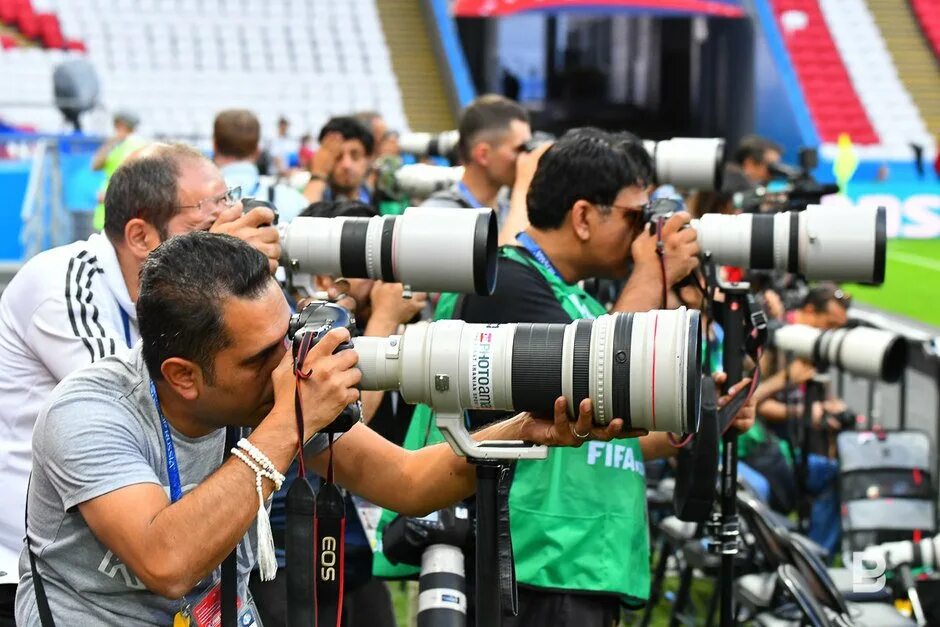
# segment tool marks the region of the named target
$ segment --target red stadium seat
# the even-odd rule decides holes
[[[940,58],[940,3],[935,0],[910,0],[911,6],[925,36],[938,58]]]
[[[0,38],[0,48],[5,49],[9,49],[17,47],[17,42],[13,37],[5,35],[1,35]]]
[[[65,42],[63,37],[58,19],[56,15],[49,13],[37,14],[37,19],[39,23],[39,35],[45,47],[59,49],[63,48]]]
[[[39,21],[37,16],[30,5],[19,7],[17,15],[17,25],[21,33],[26,37],[30,39],[36,39],[39,35]]]
[[[771,0],[787,49],[803,91],[811,116],[823,141],[831,143],[837,141],[839,133],[848,132],[856,144],[877,144],[879,139],[851,82],[843,61],[826,24],[817,0]],[[807,21],[806,27],[798,30],[788,31],[783,27],[782,15],[789,11],[799,11],[806,15]]]

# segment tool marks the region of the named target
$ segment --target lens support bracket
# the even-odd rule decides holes
[[[464,415],[457,413],[436,413],[436,425],[448,443],[457,455],[467,457],[473,464],[478,460],[517,460],[521,459],[536,460],[546,459],[548,455],[548,448],[544,446],[531,444],[520,440],[507,440],[477,441],[472,438],[467,429]],[[435,385],[444,385],[436,377]]]

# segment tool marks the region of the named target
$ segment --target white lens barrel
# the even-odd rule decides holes
[[[299,217],[280,228],[284,262],[295,272],[371,279],[402,283],[413,289],[423,291],[450,291],[488,295],[492,293],[496,282],[497,227],[495,213],[489,209],[471,209],[427,208],[411,207],[400,216],[378,216],[370,218],[317,218]]]
[[[797,273],[814,280],[855,281],[879,284],[884,281],[886,240],[884,208],[841,208],[810,205],[806,210],[797,212],[731,215],[709,214],[693,222],[703,254],[709,253],[716,263],[752,269]]]
[[[787,325],[774,333],[774,344],[778,349],[823,366],[833,365],[856,376],[878,379],[888,382],[897,382],[901,377],[907,362],[907,345],[903,337],[887,331],[866,327],[822,331],[806,325]]]
[[[670,184],[683,189],[715,190],[721,187],[722,166],[724,154],[724,140],[720,138],[675,138],[658,142],[644,141],[644,146],[654,161],[657,184]]]

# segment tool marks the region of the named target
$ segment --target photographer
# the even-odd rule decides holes
[[[318,138],[319,146],[310,164],[310,179],[304,190],[304,195],[311,204],[323,200],[356,200],[367,204],[371,203],[372,193],[366,184],[372,161],[374,142],[373,133],[354,117],[333,117],[321,130]]]
[[[839,503],[834,487],[839,465],[832,457],[830,434],[855,420],[841,399],[831,397],[814,403],[811,411],[812,427],[809,440],[810,448],[801,453],[806,456],[805,477],[800,481],[794,449],[803,445],[795,439],[796,423],[804,418],[804,386],[816,376],[816,370],[811,363],[797,358],[787,365],[783,363],[784,356],[771,349],[762,361],[765,378],[754,393],[758,418],[755,428],[738,437],[740,458],[767,479],[770,486],[769,504],[777,511],[787,514],[799,506],[801,491],[812,498],[808,536],[834,554],[840,535]],[[834,285],[824,284],[810,289],[799,309],[785,313],[786,323],[807,325],[823,330],[841,328],[847,321],[847,297]]]
[[[394,334],[401,324],[407,323],[422,311],[427,301],[426,294],[418,293],[405,300],[401,284],[361,279],[344,279],[323,275],[316,275],[312,289],[326,292],[340,304],[354,312],[361,335],[383,337]],[[371,626],[395,625],[390,595],[383,581],[372,578],[373,554],[351,496],[346,497],[346,510],[349,514],[346,524],[344,618],[346,627],[366,624]],[[402,401],[398,392],[364,391],[361,395],[362,419],[376,432],[392,443],[401,445],[414,407]],[[254,573],[251,580],[251,589],[265,624],[284,624],[286,620],[286,570],[281,570],[273,582],[264,582]],[[287,491],[297,472],[297,464],[292,464],[282,489],[275,494],[271,510],[271,521],[280,568],[285,566],[283,536],[286,521],[285,500]],[[369,206],[355,201],[324,201],[310,206],[300,215],[314,217],[371,217],[378,214]]]
[[[498,264],[499,280],[492,297],[443,295],[435,315],[439,318],[457,318],[470,322],[503,323],[565,323],[606,314],[605,307],[579,287],[578,282],[591,277],[625,278],[631,257],[635,267],[613,308],[617,311],[644,311],[662,307],[663,274],[656,248],[657,240],[639,219],[647,201],[652,167],[647,153],[633,135],[608,133],[594,129],[575,129],[567,133],[542,155],[527,195],[529,228],[517,237],[521,246],[502,247]],[[603,446],[571,451],[551,451],[546,462],[517,461],[509,499],[513,545],[519,584],[519,617],[506,625],[610,626],[619,616],[621,603],[634,608],[644,605],[649,593],[649,548],[644,461],[676,454],[665,433],[654,433],[616,445],[615,456],[624,463],[608,463],[612,456]],[[669,218],[662,233],[667,288],[687,276],[698,265],[695,231],[684,228],[690,217],[683,213]],[[425,433],[433,417],[426,406],[417,407],[408,435]],[[746,407],[737,417],[736,427],[745,430],[753,418],[753,407]],[[473,417],[483,421],[493,420],[493,413],[481,412]],[[733,393],[749,383],[746,379],[733,388]]]
[[[259,154],[260,124],[256,116],[250,111],[242,109],[232,109],[220,112],[216,117],[213,126],[214,163],[219,167],[228,187],[241,187],[243,196],[257,198],[274,204],[278,208],[279,220],[288,222],[306,208],[309,204],[305,197],[295,189],[266,176],[261,175],[256,163]]]
[[[355,351],[333,351],[350,338],[347,330],[334,329],[312,348],[301,368],[313,375],[297,380],[285,341],[290,310],[264,256],[235,238],[197,232],[170,239],[151,255],[142,268],[137,308],[142,343],[123,356],[107,359],[76,374],[58,388],[38,419],[34,442],[36,462],[29,491],[27,546],[20,559],[21,584],[17,594],[17,621],[23,627],[39,625],[34,569],[42,579],[51,614],[62,624],[166,624],[213,588],[217,567],[232,550],[239,548],[238,591],[243,603],[251,603],[244,586],[258,553],[252,523],[299,448],[294,398],[298,389],[306,456],[318,474],[327,472],[326,437],[317,434],[358,397]],[[444,445],[409,453],[387,442],[363,425],[355,425],[332,445],[333,469],[337,482],[372,501],[417,515],[439,508],[470,494],[475,486],[474,468]],[[554,421],[537,420],[526,413],[478,432],[478,439],[520,439],[551,445],[579,445],[575,431],[607,440],[619,434],[621,423],[593,430],[589,402],[576,423],[569,423],[558,398]],[[237,455],[222,463],[226,426],[254,429],[238,449],[251,453],[262,473]]]
[[[113,174],[105,200],[107,209],[104,232],[75,243],[45,251],[26,262],[0,296],[0,386],[5,396],[0,408],[0,432],[5,433],[0,450],[0,465],[4,487],[0,517],[0,621],[11,620],[17,577],[16,563],[23,545],[23,520],[31,458],[31,436],[37,415],[57,383],[75,370],[127,349],[139,338],[137,317],[133,302],[137,301],[139,268],[148,254],[163,241],[178,234],[204,229],[236,235],[251,243],[268,257],[272,271],[281,253],[276,229],[264,226],[274,219],[269,209],[258,208],[243,216],[237,190],[227,190],[219,170],[199,152],[185,145],[152,144],[129,159]]]
[[[779,162],[782,156],[782,148],[773,141],[757,135],[747,135],[741,139],[734,153],[733,162],[726,164],[723,180],[723,190],[738,191],[742,188],[753,188],[760,185],[766,185],[771,179],[770,166]]]
[[[501,220],[505,219],[509,207],[499,201],[499,193],[505,187],[512,188],[516,181],[516,164],[532,135],[527,111],[517,103],[502,96],[487,94],[479,97],[468,105],[462,112],[458,128],[459,133],[458,154],[465,169],[462,179],[450,188],[433,194],[421,205],[457,208],[471,208],[490,207],[496,209]]]

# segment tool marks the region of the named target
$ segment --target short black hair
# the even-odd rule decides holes
[[[379,215],[377,211],[370,205],[356,200],[323,200],[311,204],[300,213],[298,217],[322,217],[326,218],[341,217],[373,217]]]
[[[825,313],[828,309],[829,302],[834,302],[847,310],[851,302],[851,298],[842,290],[838,284],[830,282],[824,282],[811,287],[801,302],[801,308],[810,307],[815,313]]]
[[[184,163],[189,162],[211,163],[207,157],[193,147],[179,143],[150,145],[127,160],[116,170],[110,179],[104,198],[105,212],[104,232],[115,243],[123,241],[125,228],[130,219],[140,218],[153,225],[159,232],[162,240],[167,239],[167,224],[179,211],[179,181]]]
[[[162,380],[161,367],[166,358],[179,357],[192,361],[201,367],[209,385],[214,381],[214,360],[216,353],[232,343],[225,327],[222,310],[225,299],[231,297],[254,299],[260,296],[273,282],[266,257],[248,244],[233,236],[197,231],[171,238],[156,248],[141,267],[139,295],[136,306],[144,360],[152,380]]]
[[[365,125],[355,118],[350,116],[332,117],[320,131],[318,138],[319,143],[323,141],[327,134],[335,132],[340,134],[344,140],[358,140],[363,144],[366,154],[371,155],[374,149],[374,138],[370,130]]]
[[[535,228],[546,230],[559,228],[574,204],[580,199],[603,206],[612,204],[622,189],[632,186],[646,187],[653,181],[653,164],[641,141],[635,136],[627,132],[611,133],[595,128],[586,127],[569,130],[541,156],[527,195],[528,219]]]
[[[473,145],[479,141],[482,133],[503,132],[508,130],[512,121],[518,120],[529,124],[529,116],[527,111],[516,102],[506,97],[494,94],[485,94],[475,99],[462,111],[458,127],[459,136],[458,147],[458,154],[463,163],[469,163]]]
[[[759,164],[764,163],[766,152],[771,150],[782,154],[782,149],[780,145],[766,138],[754,134],[744,136],[738,144],[733,156],[734,162],[742,166],[747,159]]]

